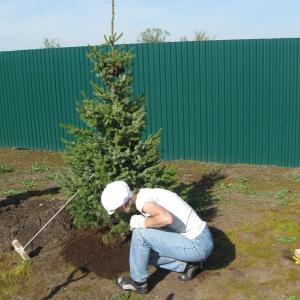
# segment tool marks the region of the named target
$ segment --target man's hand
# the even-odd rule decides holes
[[[142,215],[134,215],[131,217],[130,224],[130,229],[133,230],[135,228],[145,228],[146,226],[145,227],[145,222],[146,218]]]

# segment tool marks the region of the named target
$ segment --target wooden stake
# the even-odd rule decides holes
[[[300,258],[300,249],[295,249],[295,255],[299,260]]]
[[[23,247],[18,240],[13,240],[12,244],[14,248],[19,254],[24,261],[25,259],[25,261],[30,259],[30,258],[25,251]]]

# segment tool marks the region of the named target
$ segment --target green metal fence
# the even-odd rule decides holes
[[[267,164],[300,167],[300,107],[299,103],[300,63],[300,39],[268,39],[266,40],[241,40],[125,45],[125,49],[134,48],[134,89],[136,94],[145,92],[147,97],[148,123],[147,134],[154,133],[161,127],[163,131],[161,146],[164,160],[183,159],[229,163]],[[90,72],[92,65],[86,57],[87,47],[47,49],[5,52],[0,52],[0,146],[56,150],[65,148],[60,137],[69,139],[64,129],[59,126],[60,123],[81,125],[76,109],[75,100],[82,101],[81,90],[91,97],[92,93],[90,80],[95,81],[94,74]]]

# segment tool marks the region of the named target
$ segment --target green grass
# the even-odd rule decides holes
[[[15,195],[19,194],[23,192],[23,190],[19,189],[9,189],[11,190],[3,191],[2,194],[10,196],[8,195]]]
[[[281,237],[276,240],[280,243],[287,244],[292,243],[296,241],[297,241],[298,238],[294,237]]]
[[[293,179],[294,180],[300,180],[300,174],[298,174],[294,176]]]
[[[6,164],[0,164],[0,174],[8,173],[13,171],[13,168]]]
[[[29,173],[44,171],[49,171],[53,170],[51,168],[44,165],[41,165],[36,162],[32,165],[32,166],[27,169],[26,172]]]
[[[25,178],[21,180],[22,185],[23,189],[23,191],[34,188],[35,186],[35,184],[36,180],[29,179],[25,179]]]
[[[59,179],[59,175],[58,172],[53,173],[55,174],[47,175],[46,177],[47,179],[54,180],[58,180]]]
[[[23,288],[20,282],[25,282],[28,277],[30,277],[31,271],[31,266],[30,262],[25,262],[21,259],[16,260],[16,253],[1,253],[0,258],[0,299],[6,299],[14,295],[22,294],[22,290]]]
[[[291,193],[292,192],[288,189],[284,189],[280,191],[279,191],[276,196],[276,199],[282,199],[287,196],[287,195]]]
[[[30,189],[31,189],[35,188],[36,180],[34,179],[29,179],[23,178],[22,180],[21,178],[21,183],[22,187],[17,189],[11,189],[4,191],[2,191],[2,194],[10,196],[13,195],[15,195],[26,192],[27,191]]]
[[[141,298],[135,297],[131,297],[131,293],[127,292],[123,294],[116,297],[111,297],[110,300],[141,300]]]
[[[293,255],[294,250],[299,246],[300,229],[296,210],[287,205],[285,206],[280,206],[268,213],[263,214],[252,222],[242,222],[224,232],[234,246],[236,255],[235,260],[231,262],[230,267],[227,271],[238,269],[249,276],[253,273],[259,273],[264,269],[269,269],[277,275],[263,282],[269,289],[274,290],[284,282],[288,282],[296,287],[291,291],[288,299],[297,299],[300,295],[297,289],[299,279],[297,270],[294,272],[284,267],[288,260],[287,257]],[[259,297],[256,291],[255,283],[251,280],[247,281],[242,277],[234,280],[228,279],[228,283],[224,282],[222,284],[229,287],[222,295],[222,299],[229,298],[237,293],[242,292],[244,296],[250,299]],[[225,242],[216,240],[215,243],[221,247],[229,248],[221,245]],[[290,267],[293,268],[292,261]]]

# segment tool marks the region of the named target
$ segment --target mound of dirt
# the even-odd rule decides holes
[[[129,265],[128,261],[130,244],[128,239],[123,240],[119,237],[114,238],[107,244],[103,244],[102,240],[103,232],[99,231],[96,232],[90,228],[85,230],[74,230],[68,242],[63,248],[62,253],[65,261],[76,267],[86,269],[103,278],[112,279],[112,277],[116,277],[122,273],[129,270]]]
[[[0,249],[4,251],[11,248],[11,243],[13,239],[18,239],[24,247],[40,230],[52,217],[58,210],[60,203],[56,201],[43,201],[30,199],[30,193],[26,193],[8,197],[0,202],[0,215],[1,221],[0,226],[0,230],[3,234],[4,238],[0,240]],[[38,247],[42,247],[47,244],[54,245],[59,243],[64,240],[72,232],[72,224],[68,213],[64,210],[49,223],[26,248],[26,252],[29,253]]]
[[[31,258],[38,255],[47,244],[47,248],[52,247],[61,246],[61,253],[65,261],[76,267],[86,269],[94,273],[103,278],[111,278],[121,273],[129,270],[128,260],[130,241],[119,238],[112,239],[108,245],[102,242],[103,231],[99,230],[97,231],[90,229],[78,229],[73,226],[70,216],[65,208],[43,229],[25,249]],[[0,231],[4,237],[0,241],[0,251],[7,251],[13,250],[11,242],[17,238],[24,247],[56,213],[61,207],[59,201],[47,201],[35,200],[31,198],[32,194],[26,193],[8,197],[4,200],[0,201]]]

